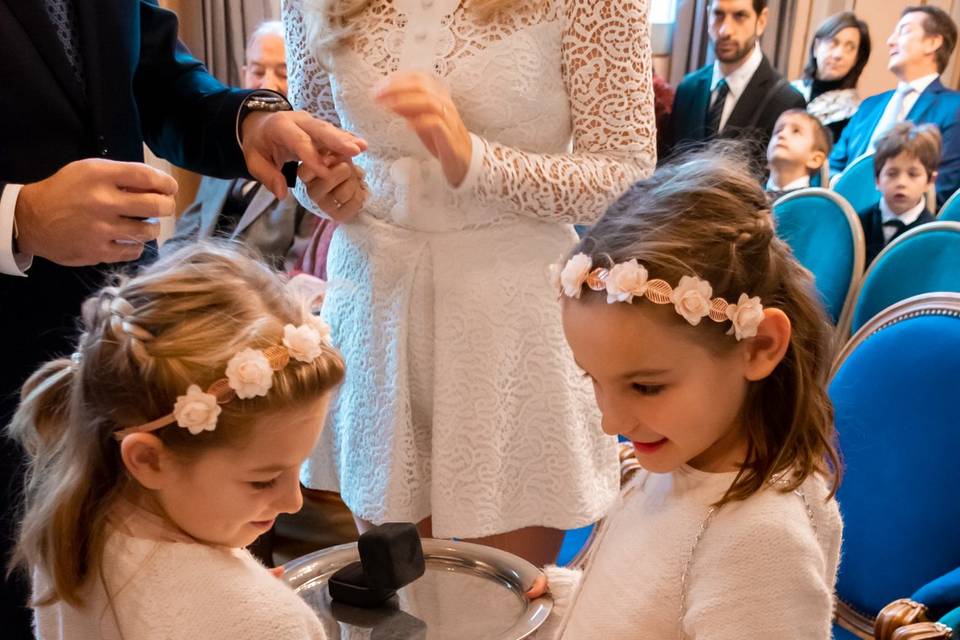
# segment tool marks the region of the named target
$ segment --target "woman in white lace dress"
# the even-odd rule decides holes
[[[369,141],[369,150],[355,161],[365,174],[366,193],[345,188],[325,194],[297,187],[298,198],[316,214],[335,216],[364,202],[359,215],[334,233],[328,260],[329,288],[323,311],[349,366],[319,447],[301,472],[307,487],[340,491],[361,527],[385,521],[421,522],[423,531],[439,537],[479,538],[542,562],[556,555],[564,529],[585,525],[601,517],[619,490],[615,442],[602,434],[589,385],[575,365],[563,337],[558,303],[544,270],[576,240],[571,224],[590,224],[633,182],[651,172],[656,161],[647,0],[284,0],[291,102]]]

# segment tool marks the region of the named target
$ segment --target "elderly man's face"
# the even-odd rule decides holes
[[[285,50],[283,38],[273,34],[265,34],[255,39],[246,52],[246,63],[243,67],[243,87],[249,89],[267,89],[277,91],[285,96],[287,92],[287,74],[285,58]]]

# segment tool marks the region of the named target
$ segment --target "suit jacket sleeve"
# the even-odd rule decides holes
[[[692,86],[689,80],[685,78],[677,87],[669,119],[669,124],[665,139],[665,147],[663,160],[670,156],[676,148],[684,139],[685,135],[684,118],[690,118],[692,114],[688,113],[690,107]]]
[[[211,76],[201,63],[192,57],[177,37],[178,23],[174,13],[158,8],[153,0],[140,0],[141,47],[139,61],[134,78],[134,90],[145,141],[156,154],[179,166],[208,175],[220,177],[235,177],[248,174],[237,138],[237,118],[242,101],[252,92],[228,88]]]
[[[831,175],[844,171],[847,165],[855,158],[851,156],[850,149],[850,141],[854,132],[858,131],[860,127],[864,126],[864,120],[865,118],[863,104],[861,105],[851,118],[848,124],[844,129],[839,140],[835,142],[830,154],[829,159],[830,171]]]
[[[943,147],[936,186],[938,207],[960,187],[960,124],[958,120],[960,116],[960,110],[958,108],[944,124],[938,125],[941,131]]]

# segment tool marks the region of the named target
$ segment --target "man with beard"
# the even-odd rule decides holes
[[[765,150],[778,117],[788,109],[805,107],[805,100],[771,65],[758,44],[768,22],[767,0],[713,0],[709,6],[709,34],[716,61],[687,75],[678,86],[672,112],[669,135],[669,151],[676,152],[716,138],[748,140],[753,144],[752,154],[758,170],[765,165]]]

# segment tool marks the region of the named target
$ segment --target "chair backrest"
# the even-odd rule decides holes
[[[884,248],[867,270],[853,295],[852,312],[841,323],[841,334],[846,335],[859,330],[870,318],[896,302],[922,293],[942,291],[960,292],[960,222],[936,221],[915,228],[899,237]]]
[[[846,201],[829,190],[818,188],[808,188],[789,193],[774,202],[773,209],[778,235],[789,244],[798,260],[814,274],[816,287],[829,314],[835,323],[841,318],[857,281],[863,270],[865,253],[863,232],[857,215]]]
[[[872,152],[859,157],[849,164],[841,174],[835,175],[831,182],[831,189],[837,192],[847,200],[856,212],[861,212],[877,203],[880,199],[881,195],[876,186]]]
[[[956,221],[960,222],[960,189],[951,195],[944,203],[940,209],[938,215],[938,220]]]
[[[956,494],[960,481],[960,427],[957,383],[960,378],[960,293],[923,294],[898,303],[872,318],[848,344],[835,363],[829,388],[845,473],[837,495],[844,523],[843,550],[836,593],[843,602],[862,613],[874,617],[887,603],[904,596],[960,565],[960,546],[957,542],[957,525],[960,521],[960,501]]]

